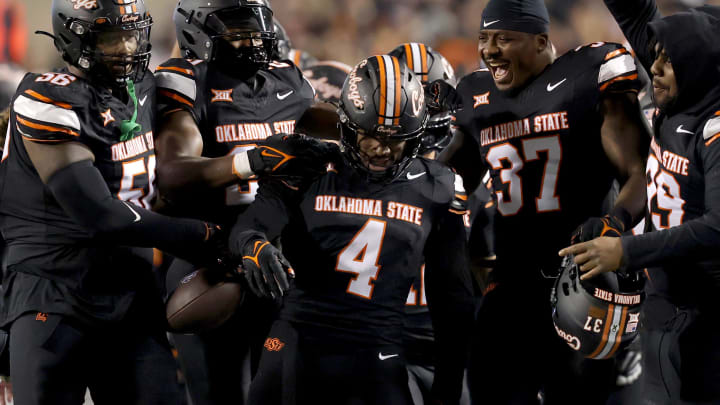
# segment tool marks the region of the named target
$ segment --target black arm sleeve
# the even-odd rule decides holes
[[[695,261],[717,257],[718,248],[720,244],[720,144],[714,144],[709,148],[702,149],[703,159],[705,192],[704,197],[705,211],[703,215],[671,228],[635,236],[622,237],[621,241],[623,249],[624,261],[624,268],[635,270],[664,264],[669,261],[691,258]]]
[[[457,403],[461,394],[463,378],[469,351],[470,335],[474,319],[474,306],[472,288],[472,280],[467,261],[468,254],[466,245],[465,230],[462,216],[445,211],[428,238],[425,249],[426,269],[426,292],[435,334],[435,342],[438,354],[433,389],[434,396],[448,404]]]
[[[107,242],[140,247],[155,247],[176,256],[197,263],[211,259],[204,254],[204,243],[209,233],[208,226],[202,221],[167,217],[114,198],[99,171],[88,159],[70,165],[57,171],[49,180],[47,185],[62,208],[74,221],[88,230],[93,238]]]
[[[289,210],[290,202],[298,191],[290,189],[282,180],[274,179],[261,180],[254,202],[239,216],[230,234],[230,251],[235,256],[242,256],[244,246],[250,241],[257,239],[273,240],[279,236],[289,221]]]
[[[617,22],[634,51],[637,57],[647,72],[650,72],[650,68],[653,62],[653,59],[648,48],[649,40],[648,27],[648,23],[661,17],[654,0],[604,0],[607,7]]]

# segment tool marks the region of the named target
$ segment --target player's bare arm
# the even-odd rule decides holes
[[[633,223],[643,215],[646,201],[645,184],[646,186],[645,172],[646,152],[649,146],[650,134],[648,133],[638,106],[636,94],[632,92],[608,93],[601,102],[601,109],[604,119],[601,131],[602,146],[608,158],[617,171],[617,176],[621,186],[618,198],[615,205],[616,209],[621,208],[631,215]],[[625,224],[626,231],[631,224]]]
[[[194,119],[190,113],[184,110],[172,113],[161,123],[156,140],[156,150],[158,162],[158,184],[161,191],[172,199],[172,194],[196,190],[228,186],[252,175],[250,171],[235,170],[233,166],[234,155],[212,158],[202,157],[203,142],[201,133]]]

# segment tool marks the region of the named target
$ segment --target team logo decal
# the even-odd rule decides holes
[[[97,1],[98,0],[71,0],[71,1],[74,5],[74,9],[79,10],[80,8],[84,8],[88,10],[94,10],[98,8]]]
[[[232,95],[233,89],[224,90],[220,90],[212,89],[211,90],[213,94],[213,98],[211,100],[212,103],[217,102],[232,102]]]
[[[122,23],[135,22],[138,20],[139,20],[140,16],[139,14],[126,14],[122,16],[121,21]]]
[[[485,105],[489,104],[489,92],[486,92],[486,93],[478,95],[473,95],[474,103],[473,108],[476,108],[481,105]]]
[[[105,127],[111,122],[115,121],[115,118],[112,116],[111,111],[109,108],[108,110],[102,113],[101,112],[101,117],[102,117],[104,121],[103,126]]]
[[[275,351],[275,352],[279,351],[283,348],[285,344],[277,338],[267,338],[264,344],[264,347],[269,351]]]

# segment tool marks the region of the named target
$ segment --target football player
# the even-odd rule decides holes
[[[582,361],[558,338],[552,325],[549,298],[552,281],[544,277],[555,275],[560,261],[553,252],[567,243],[576,228],[576,241],[604,233],[618,235],[640,218],[644,204],[644,150],[647,139],[637,105],[637,72],[631,55],[621,45],[596,43],[578,48],[556,58],[548,38],[549,17],[543,1],[491,0],[483,12],[479,37],[479,52],[486,66],[462,79],[458,87],[463,109],[456,115],[459,132],[453,142],[464,143],[462,149],[448,148],[453,164],[469,182],[471,191],[485,169],[489,167],[496,197],[495,238],[496,265],[478,315],[474,348],[468,372],[471,393],[474,400],[496,404],[515,403],[537,403],[538,391],[543,389],[547,403],[574,403],[581,397],[583,403],[603,403],[612,385],[613,363]],[[623,185],[612,213],[602,219],[602,204],[614,177],[618,177]],[[535,337],[529,342],[526,337],[529,330]]]
[[[276,136],[294,132],[296,123],[313,102],[314,94],[312,87],[294,64],[273,60],[271,56],[276,52],[276,37],[272,23],[272,10],[266,0],[215,0],[209,7],[206,1],[184,0],[178,2],[174,16],[180,50],[186,59],[171,59],[157,68],[160,122],[157,138],[158,168],[158,184],[167,209],[172,213],[209,219],[230,226],[240,212],[253,200],[258,184],[253,174],[280,170],[285,164],[287,155],[296,156],[289,163],[299,170],[324,169],[324,163],[300,160],[308,154],[287,147],[306,145],[304,138]],[[263,329],[263,321],[269,326],[272,318],[263,305],[255,310],[249,301],[243,311],[219,330],[205,333],[202,337],[178,335],[174,336],[191,392],[196,403],[242,403],[242,388],[249,385],[248,367],[240,367],[254,338],[259,352],[267,329]],[[167,288],[172,291],[184,275],[194,270],[192,266],[178,261],[171,266]],[[207,361],[185,359],[196,351]],[[274,150],[255,148],[260,144],[268,146]],[[208,387],[206,391],[193,387]]]
[[[166,323],[161,299],[147,261],[155,246],[200,265],[215,262],[221,240],[215,228],[202,221],[172,218],[153,213],[155,163],[153,131],[155,88],[154,76],[147,69],[150,56],[149,34],[152,20],[143,0],[101,1],[53,0],[51,9],[54,43],[68,66],[58,71],[25,75],[11,103],[10,125],[0,165],[0,225],[7,244],[6,270],[3,285],[1,324],[11,332],[10,356],[15,404],[82,404],[88,387],[96,404],[126,404],[135,403],[176,404],[180,399],[174,363],[164,331]]]
[[[427,118],[422,85],[413,73],[395,57],[382,55],[368,58],[355,66],[343,88],[340,109],[343,151],[341,160],[318,178],[295,185],[272,180],[261,185],[255,202],[240,216],[231,236],[232,253],[243,257],[243,265],[251,287],[258,295],[285,294],[284,305],[267,339],[258,373],[251,386],[250,402],[254,404],[277,404],[290,399],[298,403],[411,404],[402,343],[403,308],[411,285],[424,259],[426,264],[425,283],[439,350],[432,396],[447,405],[459,401],[468,339],[465,331],[473,315],[471,280],[467,266],[462,215],[465,211],[456,198],[456,176],[446,167],[431,160],[416,157]],[[293,268],[268,241],[282,234],[284,254]],[[295,275],[288,290],[277,281],[286,278],[285,272]]]
[[[436,361],[434,351],[434,335],[432,321],[427,305],[424,281],[424,264],[420,269],[419,277],[414,281],[407,298],[405,309],[406,314],[403,331],[403,343],[407,364],[409,385],[414,404],[419,405],[432,402],[431,391],[434,375],[434,365]],[[454,88],[457,82],[452,67],[442,55],[423,43],[405,43],[395,48],[388,54],[396,57],[416,74],[427,92],[427,84],[439,80],[443,81]],[[421,137],[418,155],[433,160],[450,142],[452,135],[450,127],[451,116],[449,111],[434,111],[428,107],[430,116],[425,132]],[[464,385],[461,404],[469,404],[469,393]],[[461,198],[466,196],[462,193]]]
[[[599,238],[561,251],[561,255],[573,254],[588,278],[605,271],[642,271],[645,267],[650,280],[642,335],[644,366],[644,391],[642,397],[657,403],[717,403],[720,399],[720,388],[717,383],[720,378],[720,335],[717,297],[720,290],[720,262],[717,255],[718,235],[718,160],[720,149],[716,140],[720,135],[720,86],[703,78],[717,77],[720,64],[720,48],[715,40],[720,30],[720,8],[708,6],[662,18],[652,0],[637,0],[626,2],[605,1],[642,62],[652,75],[653,97],[658,110],[653,119],[653,134],[647,165],[647,234],[619,238]]]
[[[275,19],[273,21],[273,25],[277,38],[277,51],[275,55],[276,59],[281,60],[290,60],[299,68],[303,71],[318,62],[317,58],[302,50],[293,48],[292,42],[283,26]]]

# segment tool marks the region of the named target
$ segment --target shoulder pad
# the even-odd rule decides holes
[[[191,60],[179,59],[171,59],[161,65],[156,69],[155,76],[158,89],[158,97],[161,111],[163,112],[169,108],[177,106],[188,106],[192,108],[196,99],[197,93],[196,77],[201,76],[200,70],[206,68],[207,64],[201,60]]]
[[[70,74],[53,72],[39,75],[35,74],[30,74],[25,77],[18,88],[18,93],[12,105],[12,111],[16,118],[17,128],[24,138],[40,142],[58,142],[79,139],[81,130],[81,124],[78,112],[82,113],[84,107],[93,97],[87,93],[91,90],[85,81],[81,80]]]

